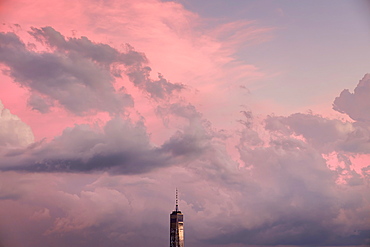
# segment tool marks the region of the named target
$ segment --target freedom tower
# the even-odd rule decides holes
[[[180,210],[179,212],[178,205],[178,191],[176,188],[176,206],[175,211],[173,211],[170,215],[170,247],[184,247],[184,230],[183,219],[183,215]]]

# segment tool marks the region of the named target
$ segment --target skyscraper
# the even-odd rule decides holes
[[[179,212],[178,205],[178,192],[176,188],[176,204],[175,211],[173,211],[170,215],[170,247],[184,247],[184,230],[183,219],[183,215],[180,210]]]

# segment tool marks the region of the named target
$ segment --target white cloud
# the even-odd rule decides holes
[[[4,107],[0,100],[0,146],[5,146],[16,147],[20,146],[24,147],[34,142],[34,137],[31,128],[18,117],[15,115],[11,114],[9,110]]]

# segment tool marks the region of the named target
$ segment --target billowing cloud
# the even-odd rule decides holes
[[[122,53],[108,45],[100,43],[96,44],[91,41],[86,37],[82,37],[78,39],[74,38],[65,39],[65,37],[51,27],[45,27],[40,29],[36,28],[32,28],[31,34],[37,40],[48,45],[49,47],[69,53],[78,54],[86,58],[90,59],[108,69],[110,69],[113,76],[120,77],[123,71],[127,74],[134,85],[146,91],[151,97],[156,98],[163,99],[169,96],[175,91],[181,91],[184,87],[184,85],[177,83],[173,84],[168,81],[160,74],[158,76],[158,80],[154,80],[150,79],[150,74],[151,68],[142,64],[147,64],[147,59],[143,53],[136,52],[133,47],[126,43],[126,53]],[[124,65],[124,68],[120,68],[120,65]]]
[[[9,192],[0,203],[8,209],[11,202],[23,201],[32,222],[39,221],[36,234],[44,234],[42,246],[54,240],[62,243],[68,241],[80,246],[87,246],[99,243],[108,243],[113,246],[124,243],[129,246],[147,243],[147,239],[158,245],[167,243],[167,217],[173,206],[172,189],[176,186],[180,188],[180,208],[185,214],[187,244],[200,246],[227,245],[237,244],[245,246],[252,245],[302,245],[306,244],[323,246],[357,245],[366,244],[369,230],[369,197],[367,191],[368,178],[361,176],[357,177],[362,183],[337,183],[338,175],[336,170],[329,169],[320,151],[305,141],[288,135],[270,136],[274,139],[270,143],[250,148],[244,143],[240,143],[241,160],[248,166],[240,167],[227,155],[224,144],[220,142],[209,142],[206,149],[200,148],[196,154],[197,159],[186,159],[187,166],[163,166],[159,169],[148,170],[143,174],[118,175],[97,174],[73,176],[66,174],[51,174],[50,181],[42,181],[37,175],[23,174],[23,183],[11,190],[15,174],[11,172],[1,173],[10,177],[3,182]],[[81,136],[75,134],[70,149],[81,153]],[[186,138],[173,139],[174,155],[179,143],[190,143],[184,140],[192,133],[184,130],[183,134]],[[122,142],[116,142],[110,148],[126,145]],[[44,182],[52,183],[47,189],[42,189]],[[204,134],[199,125],[195,125],[192,130],[196,129]],[[33,184],[31,189],[27,189],[27,183]],[[131,136],[124,142],[133,142]],[[130,130],[136,137],[138,131]],[[241,136],[241,142],[245,141],[245,136]],[[89,143],[95,143],[92,137]],[[27,240],[35,236],[26,236]],[[142,142],[133,149],[138,149]],[[195,155],[192,150],[188,155]],[[25,216],[22,221],[28,222]],[[28,229],[24,225],[20,229]],[[12,215],[15,211],[9,209]]]
[[[176,103],[158,107],[157,111],[168,126],[170,119],[173,120],[177,117],[185,121],[182,128],[178,130],[167,140],[163,144],[161,148],[165,152],[167,152],[178,159],[177,162],[192,161],[198,158],[203,157],[206,153],[214,151],[213,149],[215,138],[214,134],[210,127],[210,125],[201,115],[192,104]]]
[[[151,144],[144,125],[140,122],[135,124],[129,121],[125,121],[119,118],[116,118],[109,121],[102,132],[92,129],[87,125],[76,125],[75,127],[66,129],[61,136],[57,137],[49,143],[38,143],[24,150],[19,150],[17,154],[12,150],[8,152],[2,162],[2,170],[22,170],[38,172],[79,172],[102,171],[110,169],[112,173],[142,173],[160,167],[169,165],[168,158],[157,148]]]
[[[368,109],[370,108],[370,103],[369,99],[370,93],[370,74],[366,74],[363,78],[358,84],[352,93],[347,89],[343,90],[340,95],[340,96],[335,98],[333,105],[333,109],[339,112],[344,113],[351,117],[353,120],[360,121],[370,121],[370,113]]]
[[[76,125],[72,128],[65,129],[62,135],[49,142],[40,142],[23,149],[4,151],[4,158],[1,163],[1,170],[19,170],[37,172],[77,172],[108,171],[113,174],[130,174],[145,173],[157,168],[190,162],[202,155],[205,151],[211,148],[213,137],[208,125],[200,117],[193,106],[184,106],[180,104],[170,104],[171,114],[179,115],[188,121],[183,130],[178,130],[166,141],[160,146],[156,146],[151,142],[143,121],[133,122],[129,119],[115,118],[108,121],[102,130],[94,129],[88,125]]]
[[[324,153],[330,153],[334,151],[340,152],[359,153],[370,153],[370,148],[369,144],[370,136],[370,129],[368,125],[360,122],[345,122],[335,119],[329,119],[319,115],[297,113],[286,117],[269,116],[266,120],[266,129],[273,132],[278,133],[281,135],[292,135],[303,138],[314,147]]]
[[[12,207],[23,212],[23,217],[18,220],[24,223],[39,222],[28,239],[43,235],[45,247],[56,239],[61,243],[71,242],[83,247],[100,241],[114,245],[123,242],[129,245],[145,244],[145,240],[137,240],[140,235],[149,239],[166,231],[166,223],[161,223],[152,230],[159,218],[154,216],[147,226],[149,213],[163,212],[163,202],[156,200],[151,201],[151,210],[142,216],[145,207],[137,203],[149,203],[145,197],[151,194],[166,198],[165,194],[174,183],[185,187],[182,205],[189,220],[188,230],[194,237],[194,242],[206,246],[217,244],[226,245],[236,244],[247,245],[339,245],[343,243],[358,245],[366,243],[369,230],[369,198],[366,194],[368,181],[365,167],[360,174],[353,169],[348,153],[368,153],[369,126],[365,123],[349,123],[317,115],[296,113],[287,117],[279,116],[267,116],[263,130],[256,122],[251,111],[242,111],[241,130],[232,135],[240,134],[240,141],[237,146],[240,157],[241,165],[227,152],[225,141],[228,137],[220,134],[193,104],[183,101],[157,105],[156,112],[163,120],[166,127],[178,124],[176,131],[160,145],[153,145],[143,119],[135,122],[128,117],[117,116],[108,121],[102,130],[88,125],[75,125],[50,141],[41,141],[23,148],[20,141],[11,143],[19,148],[4,148],[1,162],[2,175],[18,176],[13,171],[24,171],[26,177],[33,173],[63,174],[65,181],[73,179],[64,173],[77,174],[88,179],[84,182],[73,181],[80,187],[61,190],[60,184],[56,184],[46,192],[50,199],[41,196],[41,182],[37,183],[35,191],[29,191],[25,185],[12,189],[12,180],[4,180],[3,191],[0,195],[2,207],[14,212]],[[116,61],[129,69],[125,72],[135,85],[155,98],[161,99],[171,95],[176,87],[164,79],[151,91],[147,87],[150,69],[142,66],[140,62],[133,64],[126,58],[119,62],[119,54],[102,44],[96,44],[84,38],[67,40],[53,29],[33,29],[34,36],[54,50],[48,53],[39,53],[28,50],[15,34],[2,34],[3,40],[10,40],[5,51],[17,44],[18,49],[32,57],[40,57],[40,61],[72,60],[74,56],[107,74],[112,94],[117,94],[111,83],[113,79],[112,64]],[[26,75],[34,78],[31,72],[17,70],[17,65],[12,67],[8,56],[3,56],[12,76],[37,93],[31,96],[29,103],[46,113],[51,105],[44,98],[63,101],[43,88],[34,81],[26,80]],[[330,168],[324,155],[337,151],[337,159],[341,159],[348,165]],[[87,106],[78,110],[70,108],[66,103],[66,108],[76,113],[83,113],[92,106]],[[116,76],[121,76],[119,67],[115,66]],[[35,195],[41,201],[32,206]],[[14,238],[8,237],[7,242],[16,242]],[[80,236],[91,236],[85,242]],[[101,82],[96,81],[96,89],[100,88]],[[131,75],[137,68],[142,72]],[[81,53],[77,52],[76,46],[81,46]],[[118,178],[110,178],[105,172]],[[2,226],[2,232],[9,232]],[[32,240],[39,243],[41,238]],[[80,66],[76,71],[84,71]],[[17,131],[8,136],[16,136]],[[164,240],[160,238],[157,244]]]
[[[272,245],[348,245],[352,244],[359,245],[369,243],[367,237],[370,231],[368,223],[370,218],[362,219],[364,212],[369,212],[370,208],[367,204],[370,198],[366,193],[366,185],[369,181],[364,169],[362,175],[354,171],[350,164],[342,168],[335,169],[329,169],[327,162],[322,155],[324,145],[329,145],[337,139],[342,143],[347,137],[338,138],[341,128],[337,129],[338,122],[311,115],[295,114],[289,117],[271,117],[267,119],[266,129],[270,134],[267,142],[255,142],[253,146],[243,133],[252,133],[252,130],[242,131],[239,147],[240,156],[245,168],[241,168],[242,179],[234,176],[233,183],[243,188],[240,196],[233,197],[241,208],[228,228],[223,225],[227,230],[206,240],[211,244]],[[338,179],[344,174],[343,180],[338,184]],[[325,133],[329,136],[327,140],[322,137]],[[251,123],[244,128],[251,129]],[[225,185],[226,188],[232,188],[232,185]],[[340,123],[342,127],[349,123]],[[259,135],[258,131],[254,130],[255,135]],[[353,218],[352,215],[362,216]],[[238,221],[237,216],[243,219]]]
[[[241,20],[209,27],[200,16],[185,9],[181,4],[172,1],[132,0],[94,2],[83,0],[68,3],[37,0],[34,4],[17,0],[7,4],[11,21],[17,21],[30,32],[25,34],[20,25],[12,25],[12,32],[0,33],[0,59],[10,93],[18,85],[13,114],[2,108],[0,143],[0,246],[84,246],[164,246],[168,244],[168,215],[174,208],[174,189],[180,188],[180,208],[185,214],[186,246],[210,247],[277,246],[364,246],[369,244],[370,220],[370,197],[368,190],[370,175],[370,129],[364,109],[354,114],[356,104],[366,106],[364,99],[356,100],[368,83],[362,83],[348,99],[354,105],[347,109],[342,95],[334,103],[338,110],[351,116],[354,121],[346,121],[324,115],[297,113],[281,116],[276,113],[265,117],[249,98],[257,97],[256,87],[267,87],[266,81],[259,81],[250,88],[255,79],[265,76],[256,65],[244,63],[235,53],[237,47],[247,44],[257,45],[271,38],[270,28],[258,28],[258,21]],[[30,127],[42,129],[35,143]],[[43,138],[55,125],[64,130]],[[163,70],[166,76],[151,77],[151,73]],[[137,52],[128,42],[146,53]],[[58,11],[69,18],[62,20]],[[265,110],[275,111],[261,103]],[[67,35],[73,27],[71,38]]]
[[[38,41],[45,45],[49,50],[38,52],[32,49],[33,46],[28,46],[14,33],[0,33],[1,45],[0,62],[6,65],[7,69],[3,71],[17,82],[35,92],[57,102],[68,110],[78,115],[90,114],[95,111],[103,111],[111,113],[123,113],[124,107],[133,106],[132,96],[126,92],[125,87],[116,88],[113,84],[116,77],[122,77],[123,71],[127,74],[132,82],[152,97],[158,99],[165,99],[175,91],[180,91],[185,87],[181,84],[173,84],[160,75],[158,80],[153,80],[149,78],[150,67],[143,66],[147,61],[145,55],[135,51],[130,45],[126,45],[126,52],[121,52],[106,44],[92,42],[87,37],[75,38],[66,38],[60,33],[51,27],[33,28],[29,33]],[[50,105],[39,96],[32,94],[29,103],[32,108],[43,113],[48,111]]]
[[[169,198],[171,186],[182,187],[181,208],[186,214],[187,236],[192,236],[190,243],[202,246],[223,245],[319,245],[324,246],[368,244],[370,201],[367,191],[369,176],[365,166],[362,173],[356,172],[348,154],[367,150],[365,132],[368,126],[331,119],[318,115],[297,113],[287,117],[277,116],[267,116],[263,130],[251,111],[242,111],[241,129],[237,132],[240,138],[237,148],[242,163],[238,164],[228,153],[224,142],[226,137],[220,135],[193,105],[182,102],[164,104],[156,109],[168,127],[175,121],[181,127],[160,146],[153,145],[142,121],[134,123],[128,119],[115,118],[109,121],[102,131],[86,125],[79,125],[65,130],[63,134],[50,142],[36,144],[25,149],[11,150],[2,159],[3,174],[15,174],[11,170],[17,170],[55,174],[62,172],[64,179],[49,190],[50,200],[22,187],[14,190],[10,179],[4,181],[6,191],[2,192],[0,203],[8,208],[11,202],[24,201],[29,220],[41,222],[35,234],[44,234],[45,243],[56,239],[60,242],[70,241],[81,246],[86,246],[98,241],[115,245],[119,242],[131,245],[146,243],[144,239],[138,240],[139,235],[151,239],[167,231],[167,223],[158,223],[159,217],[154,217],[159,211],[166,218],[168,214],[162,201],[152,198]],[[344,166],[330,167],[326,156],[332,152],[336,152],[338,162],[345,162]],[[43,200],[34,208],[30,208],[32,195]],[[67,186],[65,190],[51,195],[59,186]],[[80,181],[64,172],[79,174]],[[166,238],[158,237],[156,244],[166,242]],[[68,184],[78,184],[79,188],[69,188]],[[89,240],[83,240],[82,235],[89,236]],[[109,171],[103,174],[91,171]],[[352,151],[347,146],[352,143]],[[145,209],[149,202],[150,210]]]
[[[19,147],[19,146],[23,147],[33,143],[34,139],[33,133],[30,127],[26,124],[17,116],[10,113],[9,109],[6,109],[0,100],[0,146],[3,147]]]
[[[122,91],[116,91],[112,84],[113,78],[108,70],[100,66],[90,59],[86,58],[79,53],[54,51],[55,52],[36,52],[28,49],[18,36],[13,33],[0,33],[1,47],[0,61],[5,64],[8,68],[5,72],[20,84],[33,90],[54,100],[72,112],[79,114],[84,114],[94,110],[99,110],[113,113],[122,111],[122,108],[133,104],[131,97]]]

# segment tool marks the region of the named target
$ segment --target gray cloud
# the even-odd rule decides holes
[[[228,235],[222,234],[214,239],[206,241],[208,243],[221,245],[234,243],[235,244],[252,245],[275,246],[279,245],[288,246],[364,246],[370,243],[367,239],[370,233],[370,230],[361,231],[349,236],[341,236],[334,233],[331,229],[325,228],[313,221],[312,222],[308,221],[293,219],[292,215],[292,219],[265,225],[261,227],[252,229],[244,230]]]
[[[51,102],[55,101],[70,111],[78,115],[90,114],[96,111],[105,111],[111,113],[121,113],[125,107],[133,106],[133,99],[123,88],[116,90],[113,85],[115,78],[121,77],[124,72],[134,84],[154,99],[168,99],[174,92],[184,90],[184,85],[170,82],[161,75],[155,80],[149,78],[151,69],[145,65],[147,60],[144,54],[135,51],[128,43],[125,52],[120,52],[116,49],[106,44],[92,42],[87,37],[75,38],[67,38],[51,27],[42,28],[33,28],[29,33],[38,41],[51,50],[49,51],[37,52],[26,46],[15,33],[0,33],[0,62],[6,65],[8,69],[3,71],[21,85],[43,96],[49,98]],[[29,100],[30,107],[44,113],[48,111],[48,104],[33,95]]]
[[[47,102],[44,98],[37,94],[33,93],[29,98],[27,104],[32,107],[33,110],[36,110],[40,112],[41,113],[46,113],[50,111],[50,108],[53,104],[51,102]]]
[[[133,105],[132,97],[123,91],[116,91],[112,86],[113,78],[108,70],[77,53],[59,52],[60,51],[38,53],[27,49],[23,42],[13,33],[0,33],[1,46],[0,55],[0,61],[10,68],[5,72],[20,84],[33,90],[56,101],[67,109],[79,115],[85,114],[95,110],[106,111],[112,113],[120,112],[124,107]]]
[[[369,142],[370,138],[370,126],[364,123],[358,122],[353,123],[340,121],[335,119],[328,119],[318,115],[297,113],[286,117],[268,116],[265,121],[267,130],[282,135],[295,135],[304,137],[307,142],[323,153],[329,153],[333,151],[357,153],[370,153],[370,146]]]
[[[180,91],[186,87],[182,84],[178,83],[172,83],[167,80],[160,74],[158,74],[158,79],[154,80],[149,78],[151,70],[149,66],[143,66],[148,62],[144,54],[135,51],[133,47],[126,43],[126,53],[121,53],[108,45],[99,43],[97,44],[92,42],[86,37],[82,37],[78,39],[74,38],[65,39],[65,37],[51,27],[45,27],[40,29],[33,28],[31,34],[38,40],[52,47],[65,52],[81,54],[83,57],[91,59],[109,69],[111,65],[112,74],[119,77],[124,70],[134,84],[136,86],[147,92],[152,97],[158,99],[164,99],[170,96],[175,91]],[[125,69],[118,69],[120,64],[124,65]]]
[[[85,125],[77,125],[73,128],[66,129],[61,136],[57,137],[49,143],[43,143],[15,153],[12,150],[7,152],[2,162],[2,170],[20,170],[38,172],[80,172],[103,171],[108,170],[112,173],[119,174],[143,173],[156,168],[169,165],[168,158],[162,151],[151,144],[145,128],[142,123],[133,124],[128,120],[124,121],[118,117],[109,121],[104,128],[103,132],[96,131]]]
[[[204,243],[226,245],[230,244],[253,245],[299,245],[331,246],[364,245],[369,244],[368,234],[370,233],[369,216],[363,216],[370,212],[368,204],[370,199],[366,192],[366,185],[369,181],[368,177],[359,174],[352,169],[350,161],[346,167],[335,170],[329,169],[321,151],[324,140],[318,134],[323,130],[329,128],[329,133],[336,133],[335,122],[327,123],[317,116],[304,116],[296,114],[286,118],[269,117],[265,128],[269,131],[280,131],[279,136],[271,132],[270,142],[256,146],[250,145],[242,131],[239,145],[240,157],[248,169],[243,173],[243,167],[240,172],[241,176],[227,175],[234,181],[223,185],[231,189],[237,185],[240,194],[232,197],[240,208],[235,215],[227,215],[232,219],[230,223],[223,222],[218,226],[224,229],[212,237],[204,238]],[[308,133],[304,133],[309,141],[291,135],[299,130],[297,119],[303,120],[299,124],[306,127]],[[338,184],[338,178],[344,174],[344,182]],[[250,129],[250,123],[244,127]],[[329,138],[329,142],[335,139]]]
[[[152,98],[157,99],[166,99],[174,93],[172,92],[178,92],[186,88],[184,84],[178,83],[171,83],[160,74],[158,74],[158,80],[153,80],[149,78],[149,73],[150,75],[151,68],[146,66],[144,67],[137,66],[133,66],[126,72],[130,79],[134,84],[136,86],[147,92]]]
[[[308,245],[317,246],[368,245],[370,228],[369,166],[361,174],[353,170],[348,154],[369,153],[369,127],[366,121],[352,123],[333,120],[317,115],[296,113],[287,117],[271,116],[266,119],[264,129],[254,119],[252,112],[242,112],[244,119],[240,131],[233,133],[241,138],[237,146],[241,165],[228,154],[224,139],[218,137],[218,133],[194,106],[188,103],[167,103],[157,108],[157,112],[168,126],[175,117],[186,123],[160,146],[153,145],[142,121],[135,123],[128,119],[114,118],[100,131],[86,125],[77,125],[64,131],[62,135],[49,142],[43,141],[24,147],[2,149],[0,184],[3,189],[0,194],[1,217],[0,230],[5,233],[4,244],[10,246],[21,246],[31,242],[41,246],[50,246],[54,244],[82,246],[144,246],[149,245],[162,246],[168,242],[168,214],[173,208],[173,187],[181,187],[180,208],[185,214],[186,240],[189,246]],[[86,38],[66,39],[51,28],[32,30],[34,37],[56,50],[52,54],[70,59],[74,56],[99,68],[113,80],[112,67],[109,72],[107,68],[120,59],[115,51],[104,45],[92,43]],[[151,90],[148,85],[153,81],[149,77],[150,68],[125,59],[120,64],[127,60],[126,70],[134,84],[156,99],[165,99],[177,90],[166,79]],[[323,155],[334,151],[338,153],[337,157],[345,166],[330,170]],[[19,41],[19,47],[24,46],[14,34],[3,34],[2,54]],[[35,108],[46,109],[37,96],[29,101]],[[34,90],[43,96],[48,95],[37,89],[35,82],[29,82]],[[15,231],[24,233],[21,239],[11,233]],[[123,72],[116,68],[116,76]],[[46,55],[32,53],[34,57]],[[17,173],[9,170],[30,172]]]
[[[157,113],[163,120],[166,125],[168,125],[172,117],[179,117],[184,120],[185,120],[186,124],[184,128],[175,132],[167,141],[165,141],[161,148],[164,152],[168,152],[173,156],[179,158],[182,162],[187,161],[192,161],[212,149],[214,135],[213,131],[209,128],[209,124],[206,120],[202,119],[202,116],[193,105],[181,102],[174,103],[160,106],[157,107]]]
[[[55,137],[53,141],[36,143],[26,148],[4,150],[1,166],[1,170],[6,171],[12,170],[38,172],[64,172],[83,173],[97,171],[108,171],[112,174],[132,174],[145,173],[157,168],[191,162],[212,147],[212,134],[197,113],[185,117],[189,122],[185,128],[176,132],[160,146],[155,146],[151,143],[143,122],[132,123],[128,118],[124,120],[118,117],[111,120],[105,125],[103,131],[95,130],[87,125],[78,125],[64,130],[61,136]],[[187,110],[196,111],[192,106],[184,106],[172,104],[170,110],[181,115]]]
[[[354,90],[354,93],[350,93],[348,89],[343,90],[340,95],[340,96],[335,98],[333,105],[333,109],[339,112],[346,114],[354,120],[361,121],[370,121],[370,99],[369,101],[370,95],[370,74],[366,74],[363,78],[358,84]]]
[[[70,38],[66,39],[62,34],[51,27],[45,27],[41,28],[32,28],[32,31],[29,32],[34,38],[40,42],[45,44],[62,52],[66,52],[80,55],[81,56],[92,60],[108,68],[113,64],[118,63],[125,65],[125,66],[136,65],[147,62],[147,60],[144,54],[135,51],[132,46],[126,43],[126,53],[122,53],[117,50],[106,44],[100,43],[95,43],[88,39],[87,37],[83,36],[80,38]]]
[[[290,130],[285,134],[275,135],[270,127],[266,127],[271,134],[270,142],[250,146],[248,136],[241,131],[239,149],[241,159],[248,168],[238,165],[227,153],[224,145],[191,104],[171,104],[162,108],[162,113],[179,116],[190,123],[160,147],[152,146],[142,122],[134,124],[129,121],[117,118],[108,122],[103,132],[96,131],[87,126],[81,125],[68,129],[48,145],[40,144],[30,152],[26,150],[22,157],[28,156],[48,159],[55,162],[43,162],[20,169],[32,171],[57,171],[84,172],[78,177],[66,174],[55,174],[69,180],[70,188],[51,182],[56,179],[51,177],[47,183],[64,188],[64,192],[59,188],[49,189],[39,188],[3,193],[4,200],[16,200],[34,206],[40,204],[41,209],[46,206],[50,212],[50,219],[42,219],[45,225],[39,224],[38,234],[44,234],[42,246],[54,240],[63,243],[73,243],[80,246],[92,246],[104,243],[114,246],[124,243],[128,246],[146,245],[146,239],[152,239],[154,244],[161,245],[167,243],[167,216],[173,205],[171,195],[172,188],[179,185],[181,193],[180,209],[185,212],[187,243],[192,246],[203,246],[239,244],[243,246],[254,245],[359,245],[368,243],[370,200],[367,189],[368,179],[350,170],[350,166],[344,167],[342,173],[351,171],[353,176],[346,178],[346,183],[338,184],[339,172],[328,168],[319,148],[314,147],[318,142],[293,138]],[[112,174],[130,174],[123,176],[111,176],[85,173],[94,170],[107,170]],[[252,114],[248,113],[248,124],[242,126],[250,131],[255,131]],[[84,188],[77,188],[85,176],[103,177],[98,179],[86,179]],[[285,128],[290,129],[290,121],[279,121],[279,129]],[[9,178],[7,188],[13,188],[12,183],[18,182]],[[299,120],[310,116],[294,116]],[[36,238],[34,234],[26,239]],[[178,163],[182,167],[172,167]],[[57,159],[65,160],[58,164]],[[72,163],[77,156],[78,162]],[[41,174],[46,177],[54,175]],[[24,183],[23,188],[30,186]],[[316,121],[308,121],[315,125]],[[36,183],[30,179],[30,184]],[[143,240],[137,240],[140,235]]]

